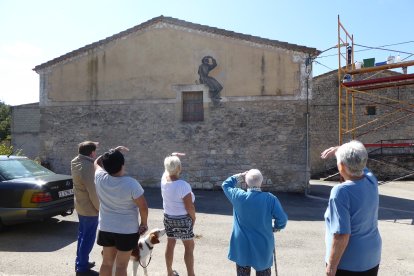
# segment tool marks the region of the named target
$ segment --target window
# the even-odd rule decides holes
[[[182,95],[182,101],[183,121],[188,122],[202,121],[204,120],[203,97],[203,91],[191,91],[187,92],[183,92]]]
[[[366,106],[365,115],[376,115],[376,106]]]
[[[25,158],[10,158],[8,159],[2,159],[0,162],[0,174],[7,180],[22,178],[42,176],[50,175],[55,174],[33,161],[29,159]]]

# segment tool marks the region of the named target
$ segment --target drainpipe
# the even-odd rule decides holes
[[[309,152],[309,80],[312,70],[312,58],[310,54],[306,59],[305,61],[306,69],[305,67],[306,79],[306,114],[305,112],[306,120],[306,162],[305,181],[305,196],[308,196],[309,192],[310,171]]]

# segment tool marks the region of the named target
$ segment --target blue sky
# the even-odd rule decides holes
[[[346,1],[328,0],[212,0],[208,1],[192,0],[34,0],[0,0],[0,101],[13,105],[37,102],[39,97],[39,77],[32,69],[36,66],[66,53],[102,39],[161,15],[173,17],[191,22],[305,46],[325,50],[337,44],[337,18],[338,14],[347,31],[354,35],[354,43],[371,47],[385,46],[386,50],[368,50],[355,53],[355,61],[373,57],[378,61],[385,61],[389,55],[400,55],[402,59],[414,60],[408,53],[414,53],[414,0],[350,0]],[[313,72],[314,76],[336,69],[338,65],[337,50],[333,49],[322,54],[314,63]],[[368,48],[358,47],[356,51]]]

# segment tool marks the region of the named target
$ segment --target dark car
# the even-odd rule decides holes
[[[67,175],[56,174],[35,162],[25,157],[17,156],[8,156],[0,155],[0,229],[5,225],[9,225],[27,221],[44,219],[59,215],[63,216],[72,214],[74,206],[73,184],[71,176]]]

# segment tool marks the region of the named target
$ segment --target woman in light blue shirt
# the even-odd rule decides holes
[[[259,170],[253,169],[246,172],[234,175],[226,179],[222,184],[222,188],[226,196],[233,205],[233,218],[234,216],[233,229],[230,242],[228,258],[236,263],[237,273],[238,276],[250,275],[251,267],[256,270],[256,275],[271,275],[271,268],[273,261],[274,240],[273,229],[279,230],[285,228],[287,221],[287,216],[282,207],[277,197],[270,193],[262,192],[261,188],[263,177]],[[247,185],[247,191],[235,186],[245,181]],[[273,226],[272,219],[275,219]]]

